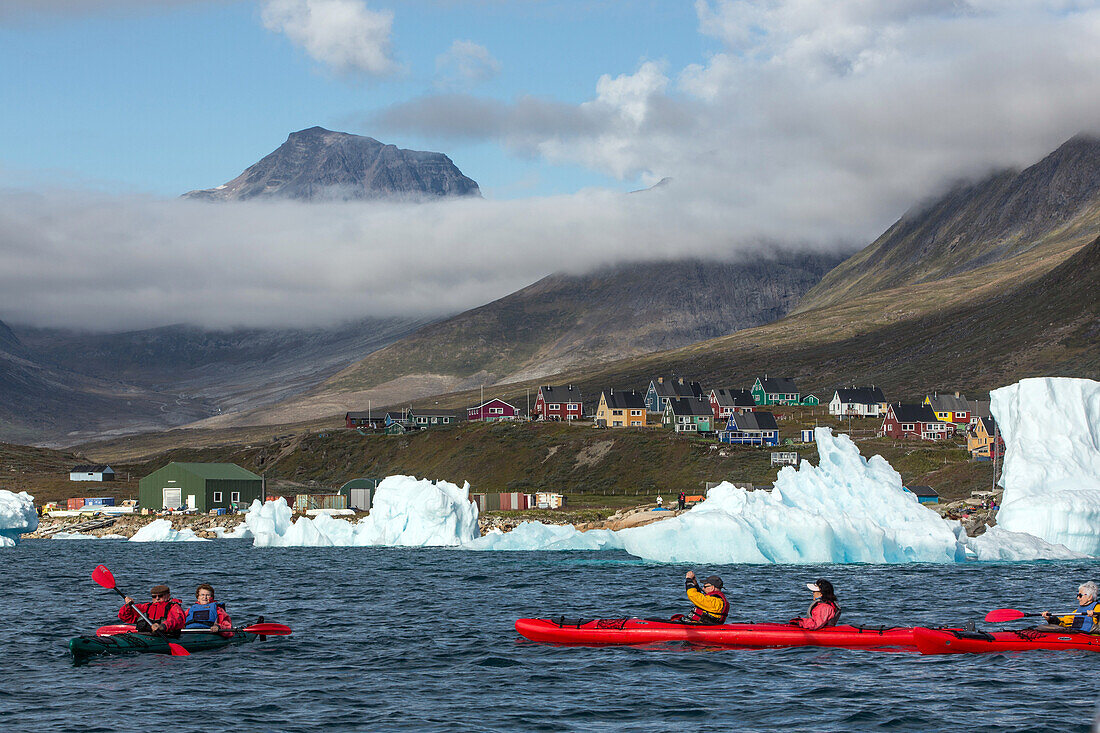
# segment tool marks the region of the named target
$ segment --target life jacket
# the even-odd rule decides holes
[[[172,599],[163,603],[149,603],[144,614],[153,622],[165,622],[173,605],[182,609],[178,599]],[[139,616],[135,624],[136,631],[146,633],[152,633],[151,625]],[[175,635],[170,632],[169,635]]]
[[[1100,602],[1092,601],[1084,605],[1079,605],[1077,609],[1071,616],[1072,621],[1069,627],[1087,633],[1093,633],[1097,631],[1097,625],[1095,621],[1086,614],[1091,610],[1100,614]]]
[[[694,605],[691,615],[687,618],[689,622],[710,625],[724,624],[730,608],[730,604],[722,591],[717,589],[713,592],[709,593],[705,595],[721,598],[723,605],[719,613],[715,614],[700,608]]]
[[[817,605],[822,604],[831,606],[836,610],[832,618],[825,626],[836,626],[841,614],[841,609],[838,603],[822,600],[814,600],[810,606],[807,613],[807,618],[812,618],[813,611]]]
[[[193,604],[187,612],[184,628],[191,629],[198,629],[202,628],[207,629],[217,624],[219,607],[224,608],[224,604],[215,602],[207,604]]]

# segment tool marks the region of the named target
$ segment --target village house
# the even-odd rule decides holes
[[[596,424],[603,427],[645,427],[647,423],[647,414],[645,398],[642,394],[634,390],[622,391],[615,391],[613,388],[601,393],[596,413]]]
[[[938,492],[930,486],[926,485],[914,485],[916,486],[903,487],[904,490],[915,495],[919,503],[924,504],[938,504],[940,500]]]
[[[845,417],[849,416],[858,417],[880,417],[885,413],[887,405],[885,398],[881,389],[875,386],[865,387],[837,388],[829,404],[829,415]]]
[[[498,398],[494,398],[475,407],[467,408],[467,421],[488,421],[515,420],[522,417],[518,408]]]
[[[733,412],[741,412],[752,411],[756,405],[751,392],[744,389],[724,389],[712,389],[708,396],[716,426],[725,423]]]
[[[666,426],[671,425],[677,433],[684,432],[708,433],[713,431],[712,424],[713,414],[710,402],[706,398],[691,398],[668,399],[663,421]]]
[[[667,378],[660,376],[650,382],[645,398],[646,410],[651,413],[658,414],[663,414],[667,406],[667,400],[678,398],[700,398],[704,396],[700,383],[695,381],[685,382],[684,377],[674,378]]]
[[[107,482],[116,480],[116,475],[113,469],[109,465],[103,464],[81,464],[70,469],[69,476],[69,481],[82,481]]]
[[[454,411],[438,410],[428,410],[415,408],[409,412],[407,419],[412,426],[421,429],[426,429],[431,427],[449,425],[456,423],[458,416]]]
[[[361,411],[359,412],[347,412],[345,415],[345,424],[347,429],[357,429],[362,428],[373,429],[377,429],[383,426],[385,421],[385,414],[379,412]]]
[[[582,400],[580,390],[572,385],[564,386],[548,386],[540,386],[536,397],[532,417],[541,420],[573,421],[583,417]]]
[[[991,404],[989,400],[967,400],[970,411],[970,424],[974,425],[979,418],[985,418],[992,419],[992,415],[990,407]]]
[[[750,391],[756,404],[761,406],[778,405],[800,405],[800,393],[794,380],[787,378],[770,378],[766,376],[756,380]]]
[[[913,438],[933,441],[946,439],[953,435],[955,428],[953,423],[943,421],[938,418],[932,407],[926,404],[898,403],[890,403],[887,408],[883,423],[879,431],[879,435],[899,439]]]
[[[937,392],[930,396],[925,397],[923,404],[930,406],[935,413],[937,418],[943,422],[964,425],[970,423],[971,409],[968,399],[958,393],[942,395]]]
[[[967,437],[967,449],[973,458],[980,461],[988,461],[995,457],[1004,457],[1004,442],[996,426],[995,420],[991,418],[979,417],[968,425],[966,429]]]
[[[735,412],[730,416],[724,430],[717,433],[718,442],[733,444],[768,446],[779,446],[779,430],[774,415],[769,412],[756,411],[743,413]]]

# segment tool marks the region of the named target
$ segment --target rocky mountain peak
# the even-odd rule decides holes
[[[404,150],[369,137],[334,131],[316,126],[290,134],[282,145],[231,181],[216,188],[189,192],[183,197],[211,201],[234,201],[254,199],[289,199],[305,201],[394,199],[421,200],[455,196],[481,196],[478,184],[463,174],[445,154],[435,152]]]

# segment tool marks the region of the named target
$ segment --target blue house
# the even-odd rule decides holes
[[[921,504],[938,504],[940,499],[938,492],[930,486],[924,485],[903,487],[904,490],[915,495]]]
[[[664,413],[667,408],[669,399],[698,398],[704,397],[703,391],[699,382],[685,382],[684,378],[666,378],[662,376],[651,381],[645,397],[646,409],[648,413]]]
[[[724,431],[720,431],[717,435],[719,442],[734,444],[766,446],[779,446],[779,430],[774,415],[768,412],[748,412],[746,413],[735,413],[731,415]]]

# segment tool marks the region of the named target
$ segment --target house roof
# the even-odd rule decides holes
[[[455,411],[443,410],[431,410],[413,409],[410,413],[411,416],[422,416],[429,417],[433,416],[442,417],[454,417],[458,415]]]
[[[988,435],[993,436],[996,430],[996,422],[994,418],[990,417],[980,417],[979,419]]]
[[[906,487],[909,491],[918,497],[939,497],[938,492],[930,486],[926,485],[917,485],[915,486],[910,486]]]
[[[383,419],[385,414],[384,413],[365,411],[361,411],[357,412],[347,412],[344,419]]]
[[[670,398],[703,397],[703,391],[699,382],[695,381],[686,381],[681,377],[679,378],[659,378],[663,381],[658,381],[658,378],[653,379],[651,383],[659,397]]]
[[[633,390],[615,392],[613,389],[603,393],[609,408],[620,409],[645,409],[645,400],[644,395]]]
[[[755,406],[755,402],[749,390],[741,389],[727,389],[724,388],[711,390],[719,407],[751,407]]]
[[[235,464],[227,463],[175,463],[176,466],[189,473],[203,479],[233,479],[262,480],[261,477]]]
[[[742,432],[769,431],[778,431],[778,427],[774,415],[769,412],[761,412],[738,413],[734,413],[729,420],[734,425],[737,430]]]
[[[468,408],[468,411],[475,411],[495,403],[499,403],[518,411],[516,407],[499,398],[493,398],[486,401],[481,404],[471,408]]]
[[[794,380],[789,378],[760,378],[759,380],[765,392],[769,394],[781,393],[788,394],[800,392]]]
[[[909,423],[924,422],[928,423],[935,422],[940,422],[931,406],[925,404],[903,403],[894,403],[889,406],[898,422]]]
[[[941,395],[935,392],[933,395],[925,397],[933,409],[938,412],[970,412],[970,407],[966,397],[957,394],[952,395]]]
[[[394,420],[403,420],[407,419],[409,412],[408,410],[400,410],[398,411],[388,411],[385,413],[385,417]]]
[[[579,388],[573,385],[563,386],[552,386],[546,385],[539,388],[544,400],[549,403],[574,402],[578,402],[582,401],[582,397]]]
[[[878,404],[886,402],[885,398],[881,389],[873,386],[867,387],[839,388],[834,392],[839,398],[840,402],[844,403],[861,404]]]
[[[82,465],[77,465],[70,469],[70,473],[102,473],[106,472],[115,473],[107,464],[80,464]]]
[[[990,404],[990,400],[968,400],[969,409],[972,416],[988,418],[992,419]]]
[[[713,414],[709,401],[703,398],[675,398],[669,399],[668,403],[669,407],[674,415],[683,416],[712,416]]]

